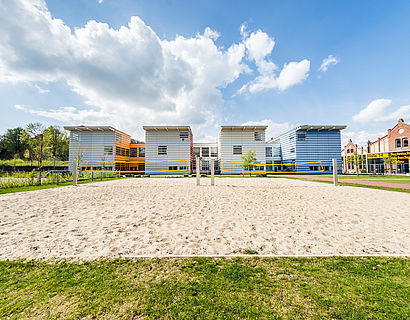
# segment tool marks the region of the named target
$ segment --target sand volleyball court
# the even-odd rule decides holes
[[[264,254],[409,254],[409,242],[410,194],[353,187],[336,187],[326,184],[275,178],[217,178],[215,187],[209,186],[211,179],[200,179],[205,186],[197,187],[195,179],[183,178],[152,178],[148,179],[129,179],[13,194],[0,195],[0,258],[59,258],[74,257],[84,259],[103,257],[150,255],[158,256],[194,254],[230,254],[253,250]]]

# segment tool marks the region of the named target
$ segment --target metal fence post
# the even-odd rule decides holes
[[[197,186],[201,185],[200,184],[200,157],[197,156],[196,159],[196,178]]]
[[[103,179],[103,174],[104,173],[100,172],[100,181],[104,180]]]
[[[215,160],[213,159],[211,159],[211,186],[214,186],[215,184]]]
[[[57,172],[56,185],[59,185],[60,176],[60,172]]]
[[[93,171],[91,174],[91,180],[93,183],[94,178],[93,177]]]
[[[338,186],[338,172],[337,159],[332,159],[333,167],[333,184],[336,186]]]
[[[38,174],[37,181],[38,179],[37,184],[40,185],[41,185],[41,171],[39,171]]]
[[[78,169],[78,161],[76,158],[74,161],[73,179],[73,186],[76,186],[77,185]]]

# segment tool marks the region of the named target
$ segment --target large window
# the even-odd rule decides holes
[[[113,155],[113,147],[111,146],[104,146],[104,155]]]
[[[138,155],[137,148],[130,148],[130,156],[133,157],[137,157]]]
[[[241,155],[242,153],[242,146],[233,146],[233,154],[236,155]]]
[[[167,155],[167,146],[158,146],[158,155]]]
[[[295,153],[295,148],[291,148],[290,151],[290,153]]]
[[[272,147],[266,147],[266,157],[272,157],[273,155],[272,151]]]
[[[403,138],[403,147],[408,147],[408,138]]]
[[[297,140],[300,141],[305,141],[306,139],[306,132],[298,132],[297,135]]]
[[[116,142],[121,143],[121,134],[119,133],[115,133],[115,138]]]
[[[139,157],[145,157],[145,148],[143,147],[139,147]]]
[[[196,156],[200,156],[200,147],[193,147],[193,155]]]
[[[254,137],[255,141],[262,141],[262,132],[254,132]]]
[[[401,146],[401,139],[396,139],[395,142],[396,148],[400,148]]]
[[[202,147],[202,156],[205,157],[209,157],[209,147]]]
[[[218,155],[217,147],[211,147],[211,157],[217,157]]]
[[[187,141],[189,137],[189,132],[182,131],[179,133],[181,141]]]

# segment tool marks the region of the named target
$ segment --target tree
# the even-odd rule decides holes
[[[44,139],[47,149],[51,155],[53,159],[54,170],[55,168],[55,164],[56,158],[62,156],[66,141],[66,136],[64,132],[59,129],[59,127],[55,126],[51,126],[44,130]]]
[[[13,159],[17,154],[19,158],[23,158],[25,151],[27,147],[27,144],[23,137],[24,129],[20,127],[16,127],[18,128],[8,129],[1,139],[1,149],[2,159]]]
[[[46,157],[46,153],[44,133],[45,129],[43,125],[39,123],[29,123],[25,131],[29,139],[29,149],[30,147],[34,158],[38,162],[38,166],[41,167],[42,163],[42,162]]]
[[[387,158],[383,158],[384,165],[389,167],[389,174],[393,173],[392,172],[392,164],[397,162],[396,161],[394,158],[392,158],[390,153],[389,153]]]
[[[253,164],[255,164],[259,163],[256,158],[256,152],[254,151],[249,150],[248,152],[241,157],[243,163],[241,166],[245,171],[249,171],[250,177],[254,166]]]

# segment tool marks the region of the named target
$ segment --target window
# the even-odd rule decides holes
[[[111,146],[104,146],[104,155],[113,155],[113,147]]]
[[[209,147],[202,147],[202,156],[205,157],[209,157]]]
[[[403,138],[403,147],[408,147],[408,138]]]
[[[193,147],[193,155],[196,156],[200,156],[200,147]]]
[[[254,140],[257,141],[262,141],[262,132],[254,132]]]
[[[169,171],[177,171],[178,170],[178,166],[169,166]]]
[[[186,168],[188,167],[185,166],[181,166],[180,165],[179,170],[188,170]]]
[[[137,150],[139,149],[135,148],[130,148],[130,156],[133,157],[137,157],[138,155]]]
[[[120,156],[121,154],[121,148],[120,147],[116,147],[116,155]]]
[[[180,137],[180,140],[183,141],[187,141],[189,137],[189,132],[187,132],[183,131],[179,133]]]
[[[400,148],[401,146],[401,139],[397,139],[395,140],[396,148]]]
[[[143,147],[139,147],[139,157],[145,157],[145,148]]]
[[[167,146],[158,146],[158,155],[167,155]]]
[[[295,153],[295,148],[291,148],[290,151],[290,153]]]
[[[242,153],[242,146],[233,146],[233,154],[236,155],[241,155]]]
[[[211,147],[211,157],[217,157],[218,155],[217,147]]]
[[[119,133],[115,133],[115,138],[116,142],[122,143],[121,142],[121,134]]]
[[[293,142],[295,138],[294,134],[292,134],[289,136],[289,140],[292,142]]]
[[[298,132],[297,135],[297,140],[300,141],[305,141],[306,139],[306,132]]]
[[[273,155],[272,151],[272,147],[266,147],[266,157],[272,157]]]
[[[78,133],[74,133],[73,131],[72,136],[73,140],[76,141],[80,141],[79,134]]]

